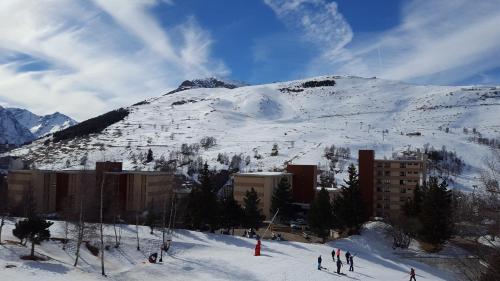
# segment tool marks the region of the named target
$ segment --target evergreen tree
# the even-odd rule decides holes
[[[323,187],[316,195],[314,200],[310,207],[309,216],[309,225],[312,231],[324,240],[329,235],[329,231],[332,225],[332,208],[328,191]]]
[[[346,183],[342,186],[340,196],[336,197],[333,204],[334,226],[342,229],[346,228],[353,233],[358,233],[361,226],[366,220],[364,213],[364,203],[362,199],[356,167],[352,163],[348,168],[348,179],[343,181]]]
[[[434,244],[443,244],[451,235],[453,230],[452,213],[452,196],[451,191],[447,189],[448,184],[444,180],[439,184],[437,177],[430,177],[427,185],[424,191],[418,217],[422,227],[419,232],[419,236],[422,241]]]
[[[278,216],[277,214],[277,219],[282,222],[286,222],[290,220],[293,215],[293,206],[291,205],[292,201],[292,194],[288,180],[286,177],[282,177],[279,182],[277,187],[273,193],[271,205],[271,213],[274,214],[279,209]]]
[[[146,163],[149,163],[153,161],[154,160],[153,155],[153,153],[151,149],[149,149],[147,155],[146,159]]]
[[[258,197],[257,192],[253,188],[249,191],[247,191],[244,200],[244,226],[247,228],[258,229],[262,223],[265,217],[262,214],[262,210],[257,207],[260,201]]]
[[[234,235],[234,228],[239,226],[241,222],[243,215],[243,210],[237,201],[231,196],[222,199],[220,203],[220,212],[221,210],[220,219],[221,227],[231,230]]]
[[[211,182],[211,175],[206,162],[199,176],[200,184],[198,187],[193,188],[189,198],[187,218],[193,228],[198,229],[206,229],[207,226],[212,233],[218,226],[217,216],[219,207],[216,194],[216,190]]]
[[[30,257],[33,259],[35,256],[35,244],[39,244],[41,242],[50,238],[50,232],[48,229],[53,223],[47,221],[33,215],[32,217],[19,221],[15,224],[15,228],[13,230],[13,235],[22,240],[29,240],[31,243],[31,250]]]

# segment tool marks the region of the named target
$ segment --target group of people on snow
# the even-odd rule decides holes
[[[340,257],[341,253],[341,252],[340,248],[335,251],[335,249],[333,249],[331,253],[332,257],[334,263],[336,263],[337,269],[337,274],[342,274],[341,271],[343,264]],[[354,264],[353,260],[354,256],[348,251],[345,253],[346,263],[351,266],[349,267],[349,271],[354,271]],[[318,270],[325,269],[325,268],[321,266],[322,259],[321,254],[318,258]]]
[[[344,274],[340,272],[343,265],[343,264],[340,257],[341,253],[341,249],[339,247],[337,250],[333,249],[331,253],[332,257],[334,263],[336,263],[337,269],[337,274]],[[345,254],[346,263],[349,265],[349,271],[354,271],[354,264],[353,259],[355,255],[351,254],[348,250]],[[416,274],[414,268],[411,268],[410,273],[410,281],[416,281]],[[322,259],[321,254],[318,258],[318,270],[327,269],[323,267],[322,268],[321,262],[322,264]]]

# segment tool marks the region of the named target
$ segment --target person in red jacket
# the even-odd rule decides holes
[[[416,281],[415,275],[416,276],[414,268],[411,268],[410,273],[410,281]]]
[[[255,251],[254,256],[260,256],[261,246],[261,241],[259,240],[257,240],[257,243],[255,247]]]
[[[337,259],[341,259],[340,258],[341,251],[340,248],[338,248],[336,253]]]

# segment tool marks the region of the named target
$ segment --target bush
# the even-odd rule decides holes
[[[207,149],[216,145],[216,139],[213,137],[203,137],[200,141],[200,145],[205,149]]]

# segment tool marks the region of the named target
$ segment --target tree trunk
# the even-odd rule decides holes
[[[66,250],[66,245],[68,242],[69,225],[68,219],[69,219],[67,216],[65,223],[65,240],[63,244],[63,250]]]
[[[103,177],[101,185],[100,195],[100,235],[101,261],[101,265],[102,275],[105,276],[106,276],[105,272],[104,263],[104,247],[103,228],[103,189],[105,178],[105,174],[103,174]]]
[[[31,243],[31,251],[30,255],[33,260],[35,256],[35,243],[33,239],[31,241],[32,245]]]
[[[3,216],[1,217],[0,226],[0,246],[2,243],[2,233],[3,227],[5,223],[5,217]]]
[[[113,222],[113,226],[115,238],[115,248],[118,248],[119,246],[118,236],[116,226],[116,217],[114,217]]]
[[[138,225],[139,217],[137,213],[136,215],[136,230],[137,246],[137,250],[140,251],[140,247],[139,232],[138,234],[139,230]]]
[[[80,201],[80,210],[79,219],[78,230],[77,243],[77,247],[75,255],[76,255],[74,265],[76,268],[79,258],[80,249],[83,239],[84,229],[85,227],[83,219],[83,199],[81,196]]]

